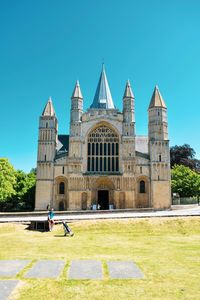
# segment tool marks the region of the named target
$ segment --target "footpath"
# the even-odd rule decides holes
[[[181,217],[196,216],[200,216],[200,206],[196,205],[175,205],[169,210],[165,210],[155,211],[150,209],[136,210],[119,210],[113,209],[115,210],[101,211],[64,211],[66,212],[55,211],[55,220],[60,223],[62,220],[66,221],[71,222],[79,220],[107,219],[111,219],[134,218],[140,218],[163,217]],[[0,213],[0,223],[9,222],[24,222],[39,221],[43,221],[47,220],[47,210],[42,212],[36,212],[14,213]]]
[[[65,277],[69,280],[105,280],[105,270],[103,270],[103,266],[101,261],[97,260],[73,260],[70,264],[66,272],[65,266],[69,264],[62,260],[40,260],[34,263],[29,260],[2,260],[0,263],[0,300],[8,300],[9,298],[26,279],[59,279],[59,278],[65,269]],[[137,265],[132,261],[107,261],[106,263],[108,270],[109,275],[109,279],[143,279],[144,275]],[[23,281],[18,279],[18,274],[21,274],[21,278],[23,278]]]

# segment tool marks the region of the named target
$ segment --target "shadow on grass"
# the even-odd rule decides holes
[[[46,221],[31,221],[28,225],[27,223],[23,225],[27,225],[28,226],[24,229],[27,230],[32,231],[36,231],[44,233],[49,231],[49,229],[48,222]]]
[[[66,236],[62,234],[63,235],[57,235],[59,234],[53,236],[56,237],[62,237],[67,238],[72,237],[70,235],[66,235]]]

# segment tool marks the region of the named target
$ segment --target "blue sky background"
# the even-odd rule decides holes
[[[200,158],[200,41],[200,0],[170,0],[166,1],[150,0],[79,0],[75,1],[63,0],[31,0],[6,1],[0,0],[0,129],[0,157],[8,157],[15,167],[27,171],[36,166],[38,127],[38,119],[49,96],[52,97],[59,123],[59,133],[69,133],[70,99],[76,79],[79,79],[84,99],[84,110],[92,103],[100,73],[103,59],[114,103],[118,108],[122,110],[122,98],[125,86],[126,80],[130,80],[135,96],[136,128],[137,135],[147,135],[147,110],[154,87],[157,83],[168,108],[170,145],[189,143],[195,150],[198,158]]]

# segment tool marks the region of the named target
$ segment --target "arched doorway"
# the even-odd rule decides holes
[[[65,207],[64,205],[64,201],[60,201],[59,204],[59,211],[64,211]]]
[[[149,182],[147,177],[145,176],[141,176],[137,178],[136,195],[136,207],[139,208],[148,208],[149,206]]]
[[[93,186],[93,203],[97,205],[97,209],[104,210],[108,210],[110,206],[114,204],[113,194],[114,190],[114,185],[112,181],[109,177],[106,176],[104,177],[105,176],[97,178],[97,179]]]
[[[108,210],[109,208],[109,191],[107,190],[98,190],[98,197],[97,204],[97,208],[101,210]]]
[[[55,178],[55,182],[54,195],[54,204],[53,202],[54,209],[61,210],[59,211],[67,210],[67,206],[68,192],[68,183],[67,179],[63,176],[58,176],[60,177]]]

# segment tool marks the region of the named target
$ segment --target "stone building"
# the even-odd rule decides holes
[[[134,95],[129,81],[127,82],[123,98],[123,111],[121,112],[115,107],[109,87],[104,67],[103,66],[93,102],[87,112],[83,112],[83,97],[79,83],[77,80],[71,99],[70,124],[70,135],[58,135],[58,123],[52,101],[49,99],[39,120],[39,128],[36,195],[35,210],[45,210],[49,202],[57,210],[64,210],[109,209],[121,209],[144,208],[165,209],[170,207],[171,203],[170,174],[170,163],[167,116],[167,108],[157,86],[155,87],[148,110],[148,136],[137,136],[135,132],[135,126]]]

